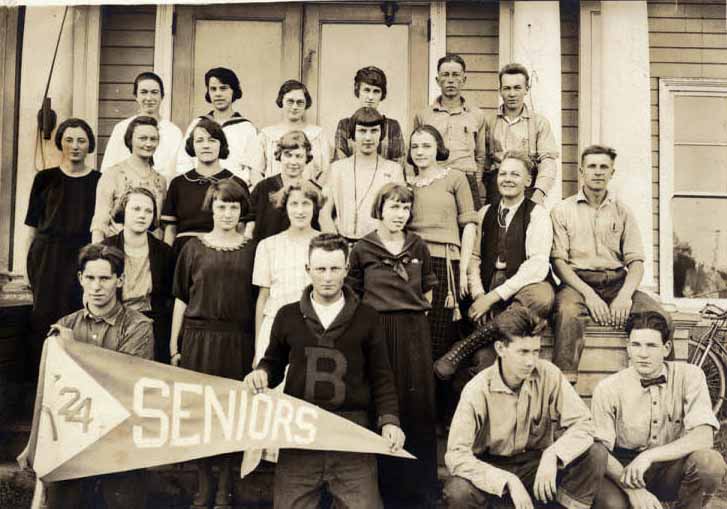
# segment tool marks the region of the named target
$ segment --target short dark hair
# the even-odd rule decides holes
[[[306,109],[310,108],[312,104],[312,99],[310,94],[306,86],[301,82],[297,80],[288,80],[283,83],[279,89],[277,97],[275,102],[278,107],[281,108],[283,107],[283,97],[290,92],[297,90],[302,90],[306,101]]]
[[[466,65],[464,59],[460,55],[456,54],[447,54],[439,59],[437,63],[437,71],[438,73],[442,65],[449,62],[453,62],[459,64],[462,68],[463,72],[466,72]]]
[[[625,333],[630,336],[631,331],[635,329],[649,329],[658,331],[661,336],[663,345],[672,338],[672,329],[670,321],[667,317],[660,313],[652,310],[630,313],[625,325]]]
[[[407,155],[407,162],[416,168],[416,167],[411,157],[411,139],[415,134],[424,133],[430,134],[435,140],[437,146],[436,161],[446,161],[449,157],[449,151],[445,145],[442,135],[433,125],[425,124],[414,129],[411,134],[409,140],[409,147]]]
[[[582,166],[584,161],[587,155],[602,154],[607,155],[613,163],[617,157],[617,153],[615,149],[609,146],[597,144],[592,144],[594,145],[590,145],[584,149],[581,155],[580,162]]]
[[[385,100],[387,93],[387,79],[383,70],[375,66],[367,66],[358,70],[354,78],[354,93],[356,97],[359,97],[360,89],[360,85],[364,83],[378,87],[382,90],[381,100]]]
[[[138,90],[138,86],[140,81],[147,80],[153,80],[157,82],[160,87],[160,92],[163,99],[165,93],[164,88],[164,84],[162,78],[157,74],[153,72],[143,72],[138,74],[134,81],[133,86],[133,95],[136,97]]]
[[[540,335],[546,326],[547,322],[539,317],[533,312],[523,306],[518,305],[511,306],[497,316],[494,320],[494,328],[493,332],[496,339],[506,344],[511,343],[515,337],[530,337]]]
[[[385,135],[385,117],[380,112],[373,108],[364,106],[356,110],[350,119],[348,135],[349,139],[355,140],[356,125],[360,125],[368,127],[380,126],[380,141],[384,139]]]
[[[89,244],[85,246],[80,250],[78,258],[78,271],[83,272],[88,262],[99,260],[104,260],[108,261],[111,267],[112,273],[119,277],[123,276],[124,270],[124,254],[119,248],[99,243],[94,244]]]
[[[92,153],[95,151],[96,143],[95,137],[92,129],[86,121],[82,119],[73,117],[74,118],[68,118],[59,125],[56,131],[54,140],[57,148],[62,151],[62,139],[66,130],[72,128],[79,128],[83,129],[87,136],[89,144],[88,153]]]
[[[215,121],[207,117],[201,117],[198,122],[190,132],[185,143],[185,151],[189,156],[193,157],[197,156],[194,149],[194,132],[197,128],[201,128],[207,131],[210,136],[220,142],[219,159],[226,159],[229,155],[229,145],[225,134],[221,126]]]
[[[298,191],[302,192],[304,196],[312,201],[314,209],[313,212],[312,223],[317,220],[320,211],[325,201],[320,186],[309,180],[305,180],[300,182],[285,186],[276,192],[270,194],[270,200],[276,208],[285,210],[289,199],[292,193]]]
[[[242,92],[239,80],[235,72],[230,69],[223,67],[216,67],[209,70],[205,73],[204,80],[206,89],[205,96],[206,102],[210,103],[212,102],[209,94],[209,80],[214,77],[222,83],[230,86],[233,92],[232,100],[233,102],[242,97]]]
[[[282,152],[286,150],[294,150],[300,148],[304,149],[306,153],[306,164],[313,160],[312,145],[303,131],[299,130],[286,132],[278,141],[274,153],[275,160],[280,161]]]
[[[502,67],[498,74],[498,83],[500,87],[502,83],[502,79],[503,75],[515,75],[520,74],[524,75],[525,79],[525,83],[528,88],[529,86],[529,74],[527,69],[524,65],[517,63],[510,63]]]
[[[347,240],[339,234],[329,233],[323,233],[313,238],[310,242],[308,256],[309,260],[312,253],[315,249],[321,249],[325,251],[332,252],[340,250],[343,251],[345,258],[348,259],[349,249]]]
[[[125,209],[127,206],[131,195],[138,194],[146,196],[152,201],[153,207],[153,217],[148,230],[153,231],[159,227],[157,203],[155,195],[148,189],[144,187],[132,187],[125,192],[117,204],[112,215],[112,219],[115,223],[124,224],[125,220]]]
[[[371,212],[371,218],[381,220],[383,207],[387,200],[394,200],[403,203],[409,203],[413,205],[415,197],[412,189],[405,185],[394,182],[389,182],[380,188],[373,202]],[[407,224],[412,220],[413,214],[410,214]]]
[[[212,205],[215,199],[227,202],[236,202],[240,203],[241,209],[241,217],[247,214],[251,208],[249,196],[244,187],[232,178],[226,178],[213,183],[209,187],[205,195],[201,210],[208,212],[212,210]]]
[[[533,162],[527,153],[520,151],[507,151],[502,157],[500,165],[501,168],[503,162],[508,159],[514,159],[520,161],[524,166],[528,172],[531,177],[535,168],[535,166]]]
[[[152,117],[148,116],[141,115],[133,118],[127,127],[124,136],[124,143],[128,150],[132,153],[132,140],[135,128],[139,126],[153,126],[159,131],[158,123],[156,119]]]

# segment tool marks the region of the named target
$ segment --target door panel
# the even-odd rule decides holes
[[[353,91],[353,79],[357,69],[369,65],[380,67],[387,74],[388,95],[379,108],[383,113],[400,121],[405,137],[410,130],[415,113],[426,106],[428,79],[428,49],[427,34],[428,6],[401,6],[391,27],[385,26],[383,15],[378,5],[307,5],[305,15],[302,76],[313,97],[314,103],[308,114],[309,120],[322,126],[332,139],[339,119],[352,114],[359,106]]]
[[[204,72],[213,67],[223,66],[234,70],[240,79],[243,97],[234,103],[234,107],[259,128],[273,123],[279,119],[280,114],[275,102],[278,87],[286,79],[298,79],[300,74],[302,4],[243,4],[245,5],[177,6],[177,28],[174,45],[174,90],[172,108],[172,119],[183,130],[193,117],[207,112],[212,108],[205,100]]]

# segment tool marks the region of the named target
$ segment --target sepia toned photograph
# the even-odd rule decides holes
[[[727,0],[277,0],[161,3],[108,0],[7,0],[0,4],[0,509],[465,509],[470,508],[727,509]]]

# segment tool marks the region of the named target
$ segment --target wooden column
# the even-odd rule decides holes
[[[600,140],[594,140],[614,147],[618,153],[616,161],[616,173],[610,187],[612,191],[630,207],[641,230],[645,255],[645,273],[642,286],[655,289],[653,273],[653,207],[650,122],[650,87],[648,18],[646,1],[614,1],[602,1],[600,6],[601,32],[600,111]]]
[[[526,103],[530,109],[542,114],[549,120],[558,146],[561,147],[562,129],[561,113],[562,107],[560,14],[558,1],[542,1],[534,2],[519,0],[515,1],[501,1],[500,6],[500,67],[508,63],[516,62],[524,65],[531,73],[530,93]],[[562,198],[562,173],[560,159],[557,164],[557,173],[556,180],[546,201],[546,205],[551,206]]]

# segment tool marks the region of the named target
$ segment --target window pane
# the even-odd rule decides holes
[[[679,198],[672,199],[672,211],[674,238],[673,253],[674,297],[727,298],[727,221],[727,198]]]
[[[676,95],[674,104],[675,110],[674,134],[676,143],[690,142],[713,143],[722,143],[727,142],[727,97],[684,96]]]
[[[683,146],[676,145],[674,149],[675,166],[674,185],[675,192],[682,192],[686,191],[718,193],[727,192],[727,146]]]

